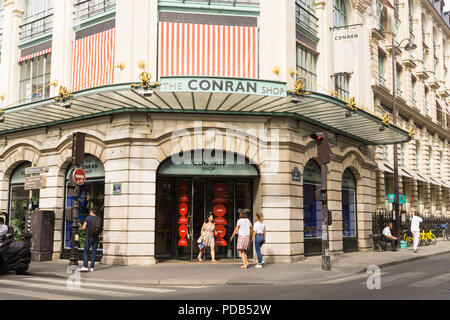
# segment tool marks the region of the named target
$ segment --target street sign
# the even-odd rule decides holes
[[[301,174],[298,168],[299,167],[295,167],[291,173],[292,181],[295,182],[300,182],[301,180]]]
[[[72,172],[72,178],[75,183],[76,184],[80,186],[84,184],[86,180],[86,176],[84,170],[80,168],[76,169]]]
[[[395,201],[395,194],[388,194],[388,202],[390,203],[394,203]]]
[[[37,174],[46,173],[48,172],[48,167],[29,167],[25,169],[25,175]]]
[[[38,190],[44,188],[46,183],[46,176],[33,176],[25,178],[24,190]]]

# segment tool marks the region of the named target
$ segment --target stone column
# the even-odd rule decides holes
[[[2,104],[3,107],[18,100],[18,92],[17,87],[19,83],[19,66],[17,62],[20,56],[19,41],[19,26],[22,20],[22,1],[14,0],[3,1],[3,28],[1,65],[0,66],[0,86],[1,90],[0,95],[5,93],[5,100]]]
[[[334,161],[327,165],[329,169],[327,178],[328,182],[328,209],[332,211],[332,224],[329,228],[329,243],[330,253],[334,254],[338,254],[343,252],[343,228],[342,199],[342,174],[344,173],[337,169],[338,164]]]
[[[69,91],[72,87],[71,70],[72,72],[73,54],[74,32],[73,28],[74,14],[73,0],[65,0],[63,1],[54,1],[53,16],[52,52],[51,57],[52,57],[50,81],[58,80],[58,87],[51,86],[50,97],[58,95],[60,85],[68,87]]]

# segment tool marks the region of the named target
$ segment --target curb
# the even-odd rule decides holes
[[[450,250],[446,250],[448,251],[444,251],[427,255],[413,257],[400,260],[396,261],[388,262],[381,264],[376,265],[380,268],[385,268],[391,266],[397,265],[414,261],[421,260],[431,257],[443,254],[447,254],[450,253]],[[365,273],[367,272],[367,268],[366,268],[356,272],[356,274]]]

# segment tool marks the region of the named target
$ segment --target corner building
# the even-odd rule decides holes
[[[84,168],[88,179],[79,191],[81,221],[92,207],[104,218],[104,231],[99,252],[105,264],[149,265],[164,259],[195,259],[198,253],[197,240],[203,222],[209,212],[214,212],[219,234],[216,240],[217,257],[224,259],[238,258],[236,244],[228,242],[238,218],[238,209],[249,209],[252,222],[258,210],[264,213],[268,233],[263,252],[265,262],[294,262],[321,253],[322,222],[317,192],[321,187],[321,170],[317,160],[316,142],[308,137],[314,132],[329,132],[332,158],[327,167],[329,208],[334,222],[329,228],[330,254],[371,249],[372,215],[378,207],[380,175],[379,147],[410,142],[409,129],[392,124],[386,125],[377,112],[372,80],[373,40],[369,25],[375,20],[376,3],[371,1],[277,1],[267,0],[205,1],[133,0],[99,1],[39,0],[17,1],[2,1],[0,84],[5,121],[0,124],[0,206],[8,224],[20,226],[28,197],[24,184],[26,166],[45,166],[49,168],[45,188],[33,191],[33,207],[56,212],[53,258],[69,258],[71,224],[65,220],[64,212],[74,198],[67,194],[71,133],[86,132]],[[335,33],[340,29],[359,34],[351,65],[337,72]],[[149,93],[134,87],[147,77],[151,74],[150,83],[159,82]],[[66,87],[72,96],[64,104],[54,99],[60,94],[60,86]],[[290,93],[299,78],[305,85],[297,96]],[[448,157],[441,181],[449,183]],[[447,139],[443,149],[448,156],[448,130],[441,133]],[[448,188],[442,187],[440,193],[448,199]],[[351,110],[350,97],[358,104]]]

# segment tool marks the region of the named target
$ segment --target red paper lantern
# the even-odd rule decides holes
[[[187,226],[183,224],[184,225],[180,225],[179,230],[179,234],[180,238],[184,238],[186,237],[188,232],[187,230]]]
[[[227,222],[225,218],[221,217],[217,217],[214,219],[214,223],[217,225],[227,225]]]
[[[179,238],[178,245],[178,246],[182,246],[184,247],[188,246],[188,242],[185,238],[181,238],[180,240]]]
[[[180,216],[178,223],[179,224],[187,224],[188,220],[186,216]]]
[[[180,192],[182,193],[186,193],[189,189],[189,185],[186,181],[182,181],[180,184]]]
[[[187,214],[188,210],[188,205],[185,203],[181,203],[179,207],[179,214],[183,216],[185,216]]]
[[[220,196],[224,194],[226,192],[226,188],[225,184],[220,182],[221,183],[216,183],[213,187],[213,191],[216,196]]]
[[[216,239],[215,240],[215,245],[218,246],[227,246],[227,242],[222,238],[218,238]]]
[[[213,211],[215,215],[219,217],[223,217],[226,213],[227,212],[226,207],[222,204],[218,204],[214,206]]]
[[[182,194],[179,198],[179,202],[189,202],[189,199],[187,195],[186,194]]]
[[[227,202],[227,200],[222,196],[217,196],[213,199],[212,203],[215,204],[226,204]]]
[[[216,226],[217,237],[220,238],[224,238],[226,234],[226,229],[223,225],[220,225]]]

